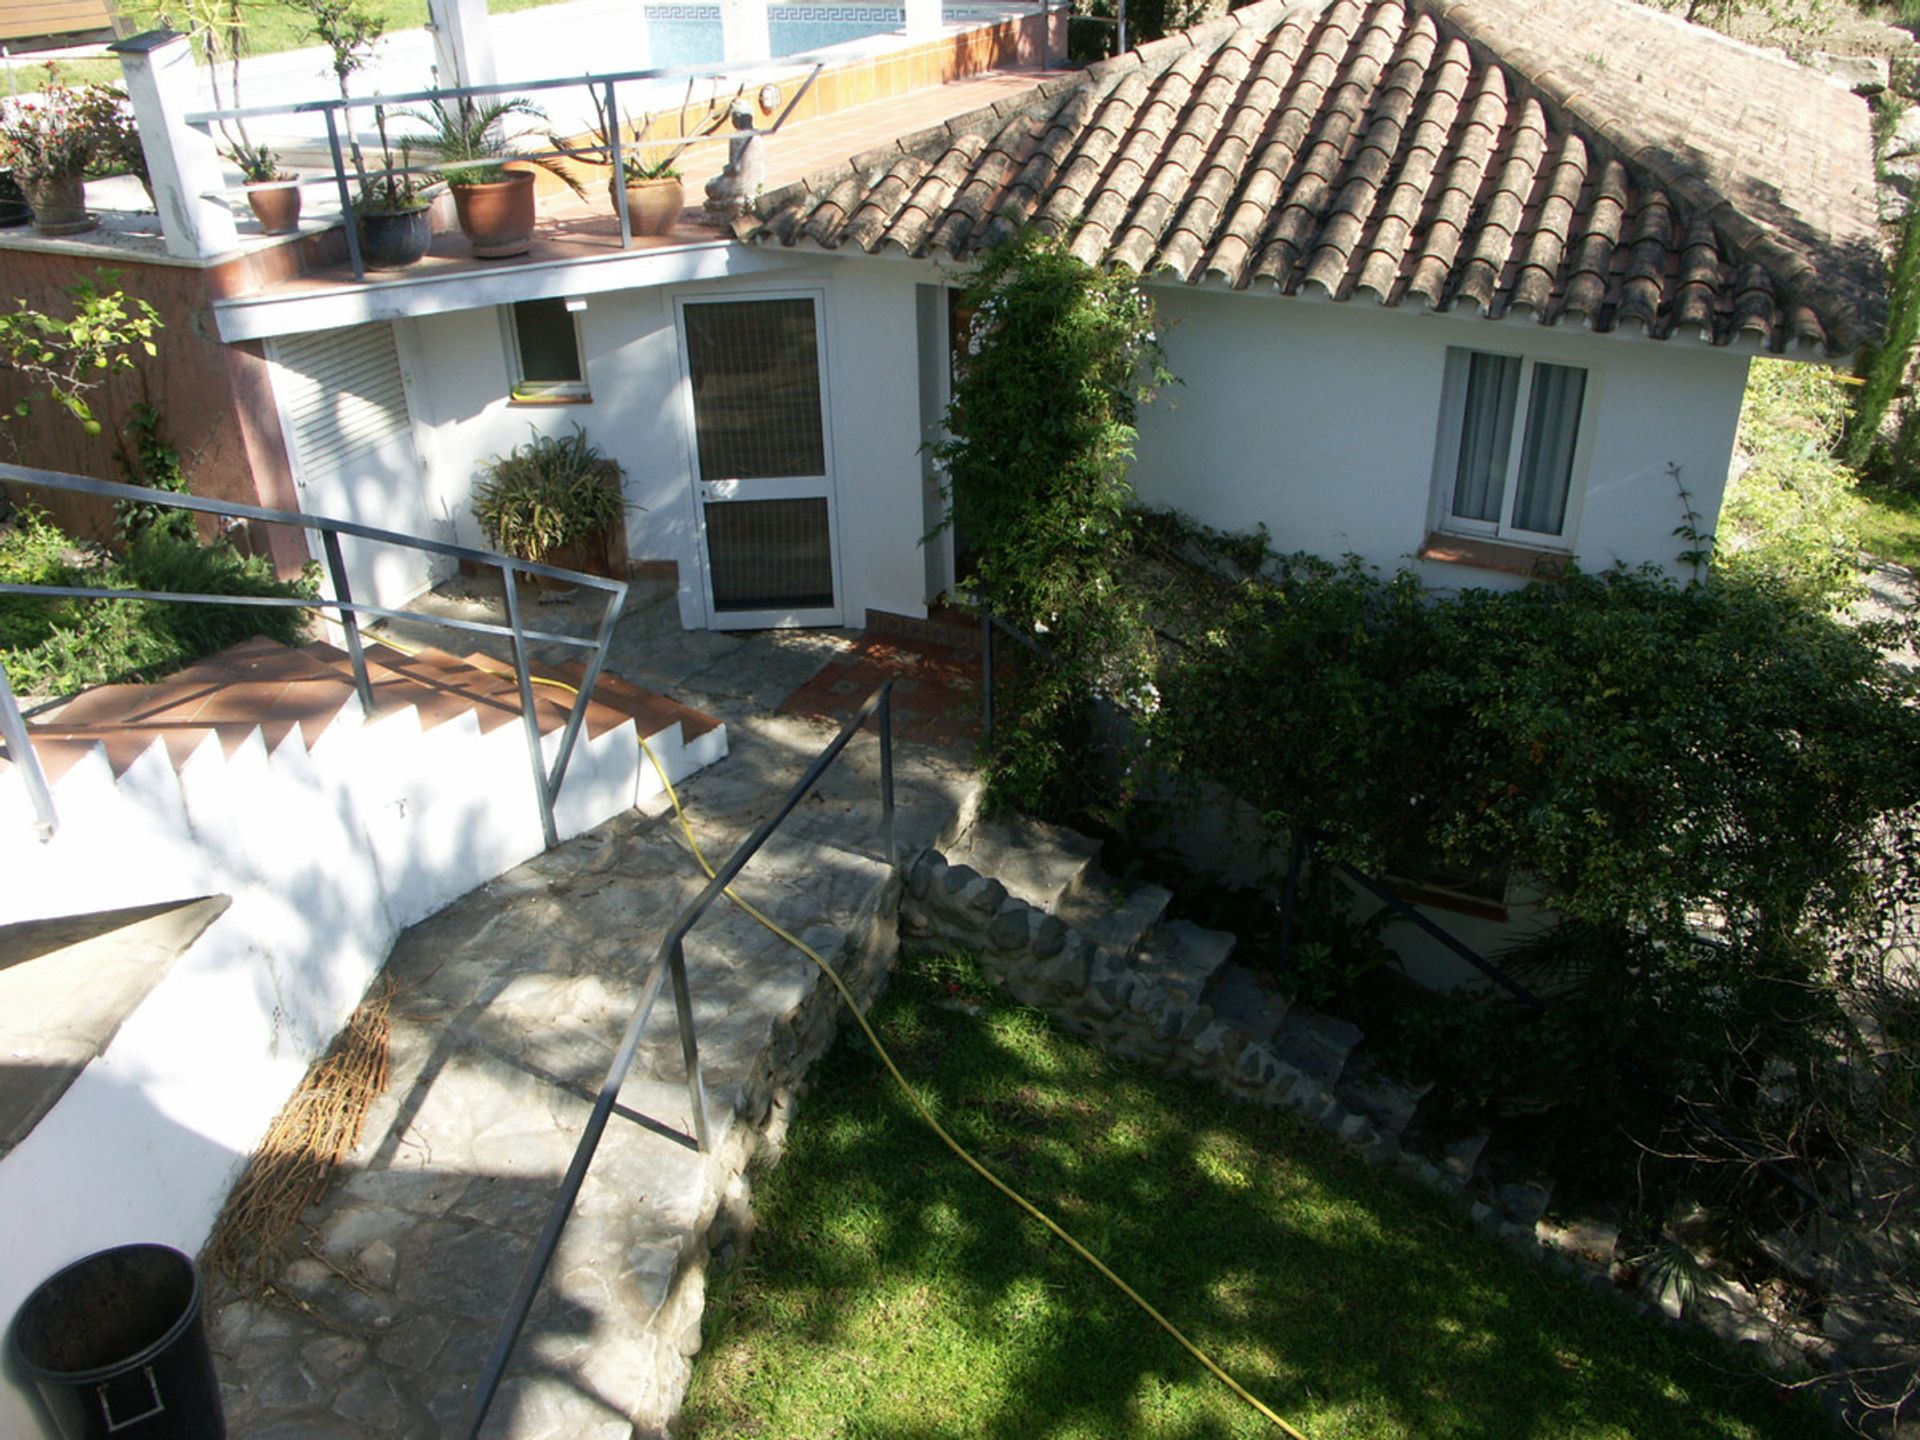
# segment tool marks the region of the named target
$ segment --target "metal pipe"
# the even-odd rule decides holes
[[[344,536],[393,543],[430,553],[489,565],[501,565],[509,558],[495,552],[387,530],[357,522],[182,493],[164,493],[145,487],[0,462],[0,480],[66,492],[268,523],[277,523],[318,531],[331,531]],[[627,583],[537,562],[512,560],[513,565],[524,574],[540,575],[626,596]]]
[[[354,216],[351,197],[346,178],[345,163],[339,132],[339,111],[329,107],[325,113],[328,139],[349,259],[356,280],[364,280],[366,273]],[[239,119],[237,115],[229,118]]]
[[[995,714],[994,628],[992,611],[983,605],[981,609],[982,677],[983,687],[983,727],[984,745],[990,752],[994,744]]]
[[[1547,1003],[1414,907],[1347,862],[1336,860],[1334,865],[1341,873],[1453,952],[1519,1000],[1537,1010],[1545,1010]]]
[[[664,982],[667,966],[663,956],[650,967],[640,997],[594,1103],[580,1141],[508,1304],[507,1312],[462,1420],[462,1433],[470,1440],[477,1440],[483,1424],[593,1158]]]
[[[322,542],[334,595],[347,607],[341,611],[340,619],[353,672],[355,687],[361,703],[363,715],[368,719],[373,718],[375,709],[373,695],[357,617],[351,609],[352,595],[338,535],[331,532],[322,532]]]
[[[567,720],[558,752],[548,778],[548,791],[557,796],[560,792],[577,738],[609,652],[614,629],[622,608],[623,596],[617,594],[610,597],[596,633],[594,648]]]
[[[418,621],[464,632],[511,637],[513,629],[507,626],[355,602],[346,603],[327,597],[250,596],[85,587],[38,586],[8,582],[0,584],[0,595],[11,594],[106,600],[136,600],[262,608],[344,610],[360,616]],[[530,630],[523,632],[529,641],[592,650],[596,642],[577,636]]]
[[[686,1072],[692,1123],[698,1148],[701,1154],[711,1153],[711,1137],[709,1129],[704,1086],[698,1051],[683,942],[676,939],[668,958],[668,967],[673,987],[684,1068]]]
[[[626,1028],[543,1228],[529,1255],[461,1425],[469,1440],[477,1439],[519,1337],[637,1051],[640,1039],[676,955],[684,962],[684,937],[812,788],[890,693],[893,682],[889,680],[867,698],[789,791],[779,807],[741,843],[670,926],[646,980],[640,1000]],[[683,1050],[691,1030],[690,1001],[683,1033]],[[704,1124],[704,1092],[694,1112]]]
[[[613,198],[618,219],[622,250],[631,248],[632,240],[631,218],[627,193],[619,112],[616,107],[615,84],[610,78],[604,84],[604,100],[612,175]]]
[[[887,863],[890,869],[899,863],[896,844],[895,809],[892,739],[891,683],[882,688],[878,714],[879,727],[883,845]]]
[[[4,664],[0,664],[0,738],[4,738],[11,761],[20,771],[36,815],[36,829],[43,843],[49,841],[58,828],[58,817],[47,780],[11,687]]]
[[[509,564],[503,567],[505,598],[512,633],[515,669],[536,794],[546,848],[551,851],[559,844],[552,792],[548,788],[546,767],[542,751],[540,727],[528,661],[525,637],[521,627],[518,591],[513,567]]]

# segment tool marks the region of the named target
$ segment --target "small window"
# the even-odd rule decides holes
[[[515,380],[511,394],[514,401],[524,403],[556,403],[579,402],[589,398],[575,317],[561,298],[517,302],[510,307],[508,328]]]
[[[1440,449],[1440,529],[1536,544],[1564,545],[1587,375],[1584,369],[1494,353],[1449,349],[1448,411]]]

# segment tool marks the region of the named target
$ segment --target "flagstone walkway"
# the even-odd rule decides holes
[[[308,1214],[270,1294],[247,1297],[219,1287],[207,1308],[235,1440],[453,1436],[502,1312],[666,927],[704,881],[671,814],[631,812],[501,877],[406,933],[391,958],[393,1078],[339,1184]],[[484,1434],[524,1440],[659,1435],[681,1399],[698,1339],[706,1268],[747,1222],[746,1161],[783,1132],[795,1081],[830,1041],[840,1008],[810,962],[723,901],[692,933],[686,947],[715,1144],[706,1156],[695,1152],[670,992],[661,1001]],[[741,878],[742,892],[830,959],[867,995],[877,988],[892,957],[899,881],[880,852],[877,744],[862,736]],[[742,694],[724,706],[732,754],[682,790],[699,836],[715,864],[768,813],[833,731],[817,721],[764,715]],[[909,855],[964,828],[978,802],[977,782],[955,757],[911,744],[896,747],[900,852]],[[689,647],[728,651],[730,637],[688,637]],[[767,682],[763,665],[737,678],[748,691]],[[693,657],[689,672],[725,664],[721,653]]]

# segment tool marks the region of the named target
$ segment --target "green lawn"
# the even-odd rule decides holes
[[[317,44],[307,9],[291,0],[247,0],[244,6],[248,52],[260,56]],[[428,22],[427,0],[363,0],[362,8],[383,21],[386,32],[420,28]],[[122,69],[115,60],[62,61],[56,69],[67,83],[119,83]],[[122,0],[119,11],[138,29],[152,28],[173,8],[153,0]],[[557,0],[488,0],[490,14],[504,14],[561,2]],[[31,57],[21,56],[14,61],[18,84],[24,89],[39,78],[40,68],[29,63]],[[271,97],[246,95],[248,104],[272,103]]]
[[[1865,504],[1860,524],[1862,546],[1868,553],[1920,570],[1920,493],[1862,488],[1857,492]]]
[[[1121,1063],[982,991],[969,966],[904,964],[876,1020],[895,1056],[957,1137],[1055,1215],[1310,1440],[1365,1437],[1808,1437],[1826,1426],[1699,1336],[1678,1337],[1510,1254],[1442,1202],[1365,1166],[1318,1132],[1203,1087],[1168,1081]],[[746,1263],[717,1282],[680,1434],[687,1438],[972,1437],[1251,1437],[1277,1434],[1095,1274],[961,1167],[917,1121],[852,1028],[815,1071],[782,1160],[757,1186],[758,1231]],[[982,1011],[948,1008],[955,986]]]

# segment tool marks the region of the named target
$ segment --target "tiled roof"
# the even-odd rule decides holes
[[[1774,349],[1850,353],[1882,327],[1885,306],[1866,105],[1806,70],[1623,0],[1270,0],[861,156],[843,169],[772,191],[737,229],[743,238],[964,258],[1030,224],[1068,235],[1081,258],[1199,283],[1446,309]]]

